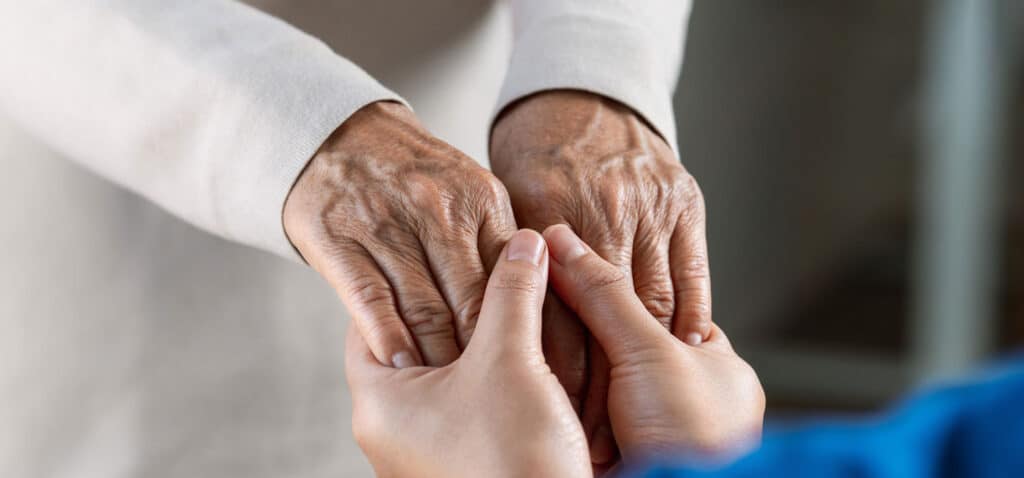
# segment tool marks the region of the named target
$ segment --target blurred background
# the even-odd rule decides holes
[[[697,0],[692,14],[684,68],[675,99],[683,161],[701,185],[706,197],[716,319],[763,378],[771,416],[819,411],[873,409],[919,383],[946,377],[1024,344],[1024,201],[1016,186],[1024,167],[1023,144],[1018,138],[1024,106],[1018,66],[1022,8],[1018,2],[978,1],[870,1],[850,2]]]
[[[909,0],[811,1],[695,0],[675,104],[683,160],[706,194],[715,319],[758,372],[768,393],[769,418],[878,408],[918,384],[951,376],[1024,345],[1024,197],[1015,185],[1024,173],[1024,93],[1020,67],[1024,2],[989,0]],[[333,291],[311,270],[201,232],[27,137],[0,113],[0,273],[0,314],[0,424],[14,433],[0,433],[0,475],[10,476],[135,476],[295,476],[316,462],[327,475],[366,476],[370,469],[351,438],[348,394],[341,365],[345,315]],[[328,12],[291,0],[252,0],[258,7],[336,45],[373,46],[338,50],[411,99],[440,136],[483,158],[488,110],[498,92],[508,37],[507,13],[479,0],[331,2]],[[356,5],[368,20],[342,32],[335,21]],[[416,40],[412,49],[400,35],[381,42],[381,31],[402,31]],[[473,131],[453,111],[475,111]],[[452,84],[448,68],[468,71]],[[448,84],[447,94],[434,94],[435,84]]]

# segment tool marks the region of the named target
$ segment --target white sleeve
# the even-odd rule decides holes
[[[511,0],[515,39],[508,72],[500,94],[497,112],[515,100],[539,91],[554,89],[580,89],[603,95],[625,104],[642,116],[676,149],[676,132],[672,104],[672,96],[681,66],[686,28],[692,0]]]
[[[356,110],[374,101],[399,98],[357,66],[335,54],[322,42],[271,16],[232,0],[0,0],[0,106],[41,140],[107,178],[142,195],[197,226],[224,237],[293,258],[297,257],[284,233],[281,218],[283,204],[295,179],[324,140]]]

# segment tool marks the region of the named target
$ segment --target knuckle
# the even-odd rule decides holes
[[[646,309],[653,316],[664,325],[670,325],[675,309],[675,300],[673,292],[670,285],[659,283],[648,283],[636,288],[636,291]]]
[[[412,301],[403,308],[403,314],[406,325],[413,334],[419,337],[442,335],[450,335],[452,331],[451,322],[451,313],[446,304],[438,300],[429,299]]]
[[[603,267],[592,267],[581,274],[581,282],[587,290],[593,293],[599,293],[605,291],[614,290],[622,287],[626,279],[625,273],[617,268],[603,264],[599,265]]]
[[[625,266],[631,263],[633,254],[629,242],[629,238],[624,235],[621,231],[613,231],[607,230],[589,231],[586,242],[593,245],[594,250],[601,258],[610,263],[617,266]]]
[[[704,196],[701,188],[695,177],[684,170],[680,174],[676,175],[667,183],[666,187],[676,199],[680,199],[689,206],[703,208],[704,202]]]
[[[705,198],[700,188],[695,179],[691,176],[689,176],[689,186],[687,187],[684,201],[686,205],[685,213],[689,216],[696,218],[703,218],[706,208]]]
[[[430,176],[419,174],[411,174],[405,180],[405,187],[411,203],[416,207],[422,209],[431,207],[435,207],[445,199],[442,187]]]
[[[484,199],[488,200],[494,203],[507,203],[509,195],[505,186],[496,176],[482,169],[477,185]]]
[[[687,257],[675,264],[676,272],[681,280],[692,281],[710,281],[709,264],[706,256],[699,254],[695,254]]]
[[[377,315],[361,321],[360,330],[367,342],[371,347],[382,344],[386,347],[391,346],[398,346],[403,340],[401,332],[403,325],[399,320],[390,316],[381,316]],[[391,351],[386,350],[382,353],[388,353]]]
[[[455,321],[460,330],[471,333],[478,319],[482,305],[482,298],[477,294],[469,294],[462,298],[455,307],[454,316]]]
[[[459,185],[464,195],[467,204],[474,205],[483,213],[505,211],[510,201],[508,192],[504,184],[490,172],[485,169],[477,167],[474,163],[473,170],[464,175],[464,182]]]
[[[607,205],[612,205],[624,203],[634,194],[633,183],[624,181],[604,181],[598,187],[598,198]]]
[[[495,284],[496,289],[502,291],[520,294],[531,294],[536,292],[539,287],[539,280],[534,273],[526,271],[502,271],[497,273]]]
[[[702,297],[691,297],[684,301],[680,301],[676,306],[675,313],[675,319],[679,321],[683,324],[687,324],[690,329],[705,330],[710,326],[710,319],[712,311],[710,302]]]
[[[350,283],[347,293],[351,299],[358,307],[373,310],[382,307],[390,307],[393,303],[393,296],[389,287],[374,280],[360,279],[356,279]]]

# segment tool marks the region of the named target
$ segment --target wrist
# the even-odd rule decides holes
[[[625,105],[602,95],[580,90],[549,90],[530,95],[511,104],[498,115],[491,132],[490,143],[491,164],[497,176],[503,177],[503,173],[511,173],[522,168],[524,159],[550,156],[567,147],[585,148],[587,154],[573,156],[581,159],[592,159],[645,145],[652,145],[671,156],[668,144],[641,116]]]
[[[604,102],[611,101],[599,95],[579,90],[549,90],[533,94],[513,102],[500,112],[493,125],[490,137],[492,164],[496,158],[499,162],[510,157],[516,157],[520,149],[539,149],[545,145],[552,146],[565,140],[575,128],[570,126],[584,123]]]
[[[364,106],[347,118],[321,145],[296,180],[286,199],[282,214],[282,219],[285,235],[303,258],[309,262],[303,250],[308,228],[311,221],[316,221],[322,209],[322,199],[329,195],[322,194],[323,184],[315,178],[322,175],[329,175],[336,169],[331,160],[339,155],[367,155],[388,145],[389,139],[393,143],[395,137],[402,135],[429,136],[410,109],[400,103],[389,101],[379,101]]]
[[[418,135],[429,135],[419,122],[412,110],[400,103],[389,101],[379,101],[367,105],[355,112],[338,127],[325,141],[319,149],[313,159],[338,152],[359,151],[380,146],[382,139],[386,139],[388,135],[382,133],[401,128],[406,134],[411,133]]]

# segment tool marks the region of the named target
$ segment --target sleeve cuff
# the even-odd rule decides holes
[[[224,118],[235,128],[233,141],[222,168],[212,173],[213,223],[229,239],[269,251],[298,262],[304,262],[285,234],[282,217],[285,202],[296,180],[324,141],[356,111],[373,102],[389,100],[408,105],[401,97],[383,86],[356,65],[338,56],[325,45],[316,41],[315,48],[304,42],[278,49],[265,64],[275,65],[273,69],[261,69],[254,80],[243,80],[238,117]]]
[[[676,58],[665,58],[649,33],[640,28],[599,16],[560,16],[546,19],[529,26],[517,39],[492,121],[507,106],[517,100],[541,91],[557,89],[576,89],[602,95],[627,105],[648,122],[668,143],[678,156],[675,119],[672,107],[672,91],[670,86],[674,81]]]

